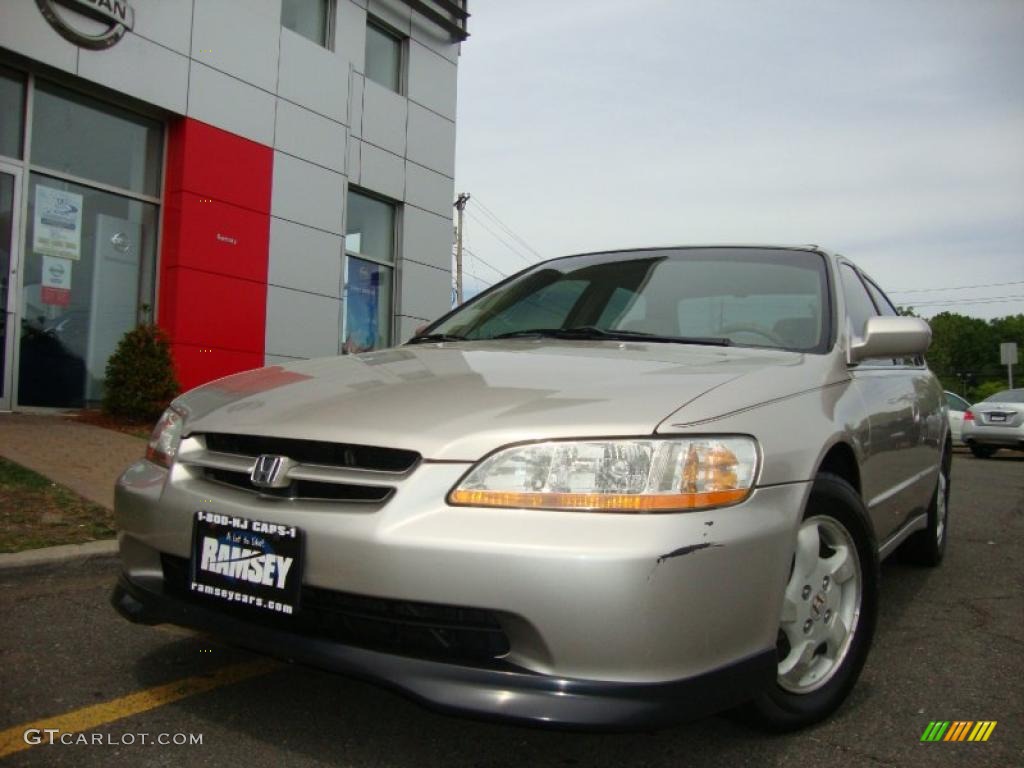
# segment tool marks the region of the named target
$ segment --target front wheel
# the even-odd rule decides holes
[[[878,560],[863,501],[851,485],[839,477],[821,473],[815,481],[799,531],[790,576],[785,590],[777,644],[777,681],[749,706],[756,721],[774,730],[792,730],[823,720],[841,704],[853,687],[867,657],[874,632],[877,610]]]

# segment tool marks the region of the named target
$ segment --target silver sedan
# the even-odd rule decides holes
[[[921,358],[931,339],[926,321],[899,315],[877,285],[850,262],[818,247],[719,247],[641,249],[579,255],[543,262],[516,274],[434,323],[402,347],[265,368],[217,380],[177,398],[155,429],[146,458],[127,469],[116,486],[116,508],[123,573],[112,594],[115,607],[132,621],[198,627],[262,652],[381,682],[442,709],[530,722],[591,726],[651,724],[742,705],[771,728],[794,729],[827,717],[852,689],[868,654],[878,612],[879,561],[899,548],[914,563],[938,565],[946,547],[951,446],[942,388]]]
[[[1001,448],[1024,450],[1024,388],[1003,390],[972,406],[964,415],[961,432],[962,440],[969,448],[974,456],[980,458],[989,458]]]

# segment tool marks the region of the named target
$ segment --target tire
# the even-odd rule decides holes
[[[986,459],[992,457],[999,448],[978,445],[973,443],[969,445],[969,450],[975,458]]]
[[[747,713],[755,723],[774,731],[791,731],[823,720],[839,707],[855,684],[869,652],[877,619],[879,568],[877,548],[863,500],[846,480],[823,472],[815,479],[799,530],[780,623],[778,647],[779,666],[776,681],[761,696],[748,705]]]
[[[901,546],[899,552],[901,560],[911,564],[929,567],[935,567],[941,564],[947,547],[949,524],[949,508],[951,452],[948,448],[943,455],[940,472],[928,511],[927,527],[911,535]]]

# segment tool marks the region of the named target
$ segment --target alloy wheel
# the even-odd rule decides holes
[[[839,669],[849,650],[858,625],[862,593],[862,575],[856,545],[849,531],[834,518],[822,514],[804,520],[799,530],[792,572],[785,592],[778,644],[778,684],[785,690],[799,694],[809,693],[823,687]]]

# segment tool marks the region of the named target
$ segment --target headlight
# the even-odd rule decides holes
[[[183,415],[172,406],[164,412],[152,432],[146,451],[146,457],[149,461],[169,468],[172,464],[182,438],[184,419]]]
[[[449,494],[448,502],[453,505],[628,512],[671,512],[706,508],[738,503],[749,494],[756,476],[758,450],[752,437],[703,437],[678,439],[633,439],[590,441],[553,441],[506,448],[488,457],[475,466]]]

